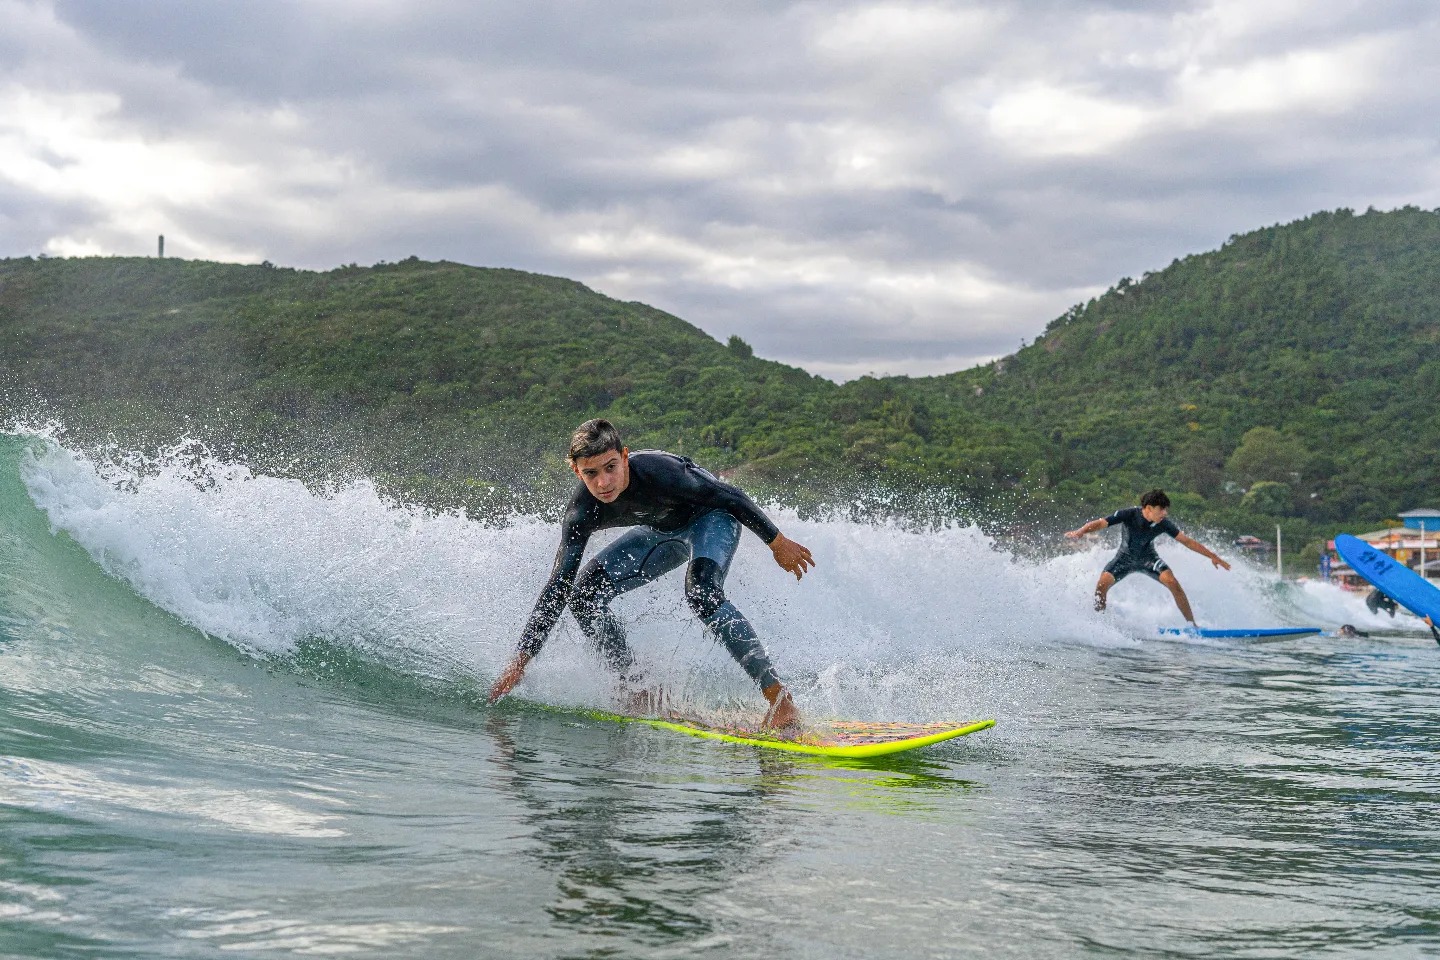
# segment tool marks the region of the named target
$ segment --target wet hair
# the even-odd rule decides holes
[[[608,420],[596,418],[587,421],[579,426],[572,436],[568,454],[570,462],[574,463],[580,459],[596,456],[612,450],[623,451],[623,445],[619,432]]]
[[[1153,506],[1168,509],[1171,503],[1169,498],[1163,490],[1159,489],[1153,489],[1142,495],[1140,499],[1140,505],[1143,507]]]

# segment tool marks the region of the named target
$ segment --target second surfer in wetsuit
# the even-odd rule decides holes
[[[1377,615],[1382,609],[1388,612],[1391,618],[1395,617],[1398,605],[1395,600],[1375,587],[1366,597],[1366,604],[1371,613]]]
[[[799,713],[746,617],[725,598],[723,585],[744,525],[768,544],[777,564],[800,579],[815,562],[809,549],[785,537],[748,496],[681,456],[659,451],[628,452],[613,424],[600,418],[584,422],[572,438],[569,454],[572,469],[581,480],[566,510],[555,564],[524,629],[516,655],[493,686],[489,698],[496,701],[518,684],[567,604],[584,632],[626,684],[639,681],[623,627],[608,606],[610,601],[688,562],[684,593],[692,610],[760,687],[770,706],[763,725],[781,729],[798,723]],[[616,527],[635,527],[602,550],[580,569],[584,549],[594,531]]]
[[[1181,544],[1209,559],[1215,567],[1230,570],[1230,564],[1192,538],[1184,534],[1174,522],[1168,519],[1170,500],[1163,490],[1155,489],[1141,496],[1140,506],[1122,509],[1107,517],[1093,520],[1064,535],[1074,539],[1116,524],[1124,525],[1121,548],[1103,571],[1095,588],[1095,610],[1104,612],[1109,589],[1120,580],[1132,573],[1140,572],[1158,581],[1170,591],[1180,612],[1191,626],[1195,626],[1195,620],[1186,595],[1171,570],[1154,549],[1154,542],[1161,534],[1168,534]]]

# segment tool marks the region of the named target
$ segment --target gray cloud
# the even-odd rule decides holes
[[[1115,282],[1217,245],[1236,232],[1338,206],[1440,205],[1436,48],[1440,19],[1428,3],[1080,2],[970,3],[738,2],[708,10],[658,2],[486,4],[303,0],[225,4],[0,1],[0,253],[147,253],[162,231],[173,254],[319,267],[417,256],[570,275],[611,296],[648,301],[722,337],[738,332],[764,354],[829,376],[944,372],[1011,351],[1067,308]]]

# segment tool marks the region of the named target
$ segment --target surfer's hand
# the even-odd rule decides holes
[[[529,660],[524,654],[519,654],[506,668],[491,688],[489,696],[489,702],[494,703],[511,691],[521,680]]]
[[[1211,558],[1213,567],[1222,568],[1227,571],[1231,569],[1231,565],[1226,561],[1218,556],[1212,556]]]
[[[1064,536],[1071,539],[1078,539],[1084,535],[1085,532],[1083,528],[1065,532]]]
[[[776,538],[769,544],[776,563],[783,569],[795,575],[798,581],[815,563],[811,551],[802,545],[788,538],[783,534],[777,534]]]

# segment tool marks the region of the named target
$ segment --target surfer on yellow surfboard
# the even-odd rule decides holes
[[[809,549],[785,536],[748,496],[682,456],[660,451],[628,451],[611,422],[594,418],[581,425],[571,438],[569,465],[580,480],[562,520],[560,544],[552,570],[524,629],[515,655],[490,690],[490,701],[498,700],[519,683],[529,662],[536,656],[567,605],[588,638],[628,688],[641,682],[623,627],[608,606],[613,599],[687,563],[684,591],[691,609],[760,688],[769,706],[762,726],[776,730],[799,725],[799,712],[747,618],[725,597],[723,586],[744,525],[769,546],[776,563],[799,580],[816,563]],[[634,527],[601,551],[580,569],[583,553],[593,532],[614,527]]]

